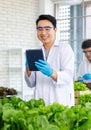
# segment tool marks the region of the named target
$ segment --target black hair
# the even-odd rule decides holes
[[[47,20],[51,22],[53,25],[55,29],[56,27],[56,21],[55,17],[50,15],[44,14],[42,15],[40,15],[36,21],[36,26],[37,26],[39,21],[42,20]]]
[[[89,39],[82,42],[82,49],[85,49],[91,47],[91,39]]]

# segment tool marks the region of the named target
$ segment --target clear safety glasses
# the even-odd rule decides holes
[[[83,51],[83,53],[87,54],[91,54],[91,50],[87,50],[89,51]]]
[[[36,28],[38,32],[41,32],[45,30],[47,32],[48,32],[52,29],[54,29],[54,27],[52,26],[39,26]]]

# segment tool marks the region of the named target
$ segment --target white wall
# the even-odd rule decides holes
[[[10,48],[28,47],[32,47],[37,46],[36,43],[36,37],[35,20],[36,20],[38,15],[42,13],[42,14],[44,13],[53,14],[53,2],[52,4],[51,0],[0,0],[0,47],[3,48],[9,47]]]
[[[37,16],[39,8],[38,5],[39,5],[39,1],[37,0],[4,0],[0,0],[0,45],[2,48],[6,48],[7,47],[12,48],[23,47],[34,46],[36,40],[35,37],[35,19]]]
[[[40,11],[39,9],[39,14],[44,14],[42,13],[46,14],[49,14],[54,15],[54,5],[52,1],[50,0],[39,0],[39,7]]]

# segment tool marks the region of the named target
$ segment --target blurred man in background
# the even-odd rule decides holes
[[[85,56],[83,59],[84,60],[80,63],[77,76],[78,76],[78,80],[83,82],[87,81],[91,81],[91,39],[89,39],[84,41],[83,41],[82,45],[82,49]]]

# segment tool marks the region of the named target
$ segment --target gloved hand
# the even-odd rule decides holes
[[[26,60],[25,65],[28,69],[29,67],[28,61],[27,58],[27,54],[26,56]]]
[[[28,67],[29,67],[28,60],[26,60],[25,66]]]
[[[81,76],[79,76],[78,79],[79,82],[84,82],[83,77]]]
[[[83,79],[87,80],[91,80],[91,74],[88,73],[83,75]]]
[[[35,65],[39,71],[40,71],[44,74],[48,76],[51,76],[53,74],[53,70],[47,62],[43,60],[39,59],[39,60],[35,62]]]

